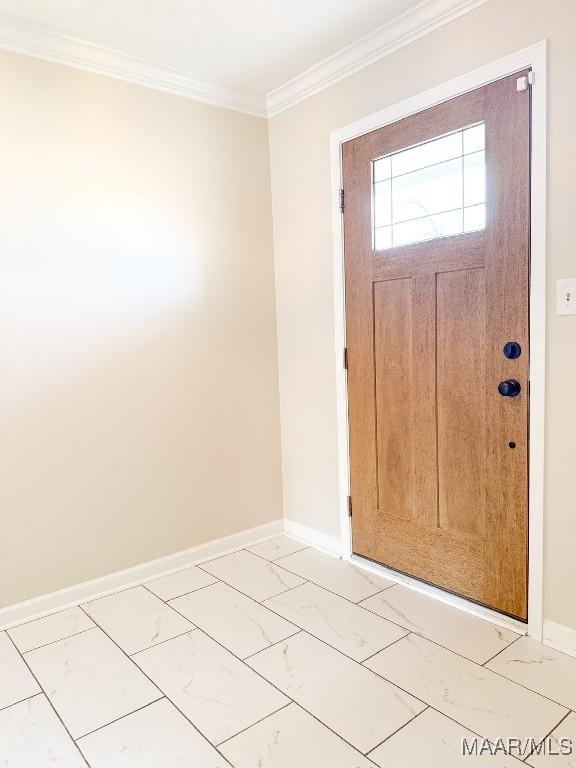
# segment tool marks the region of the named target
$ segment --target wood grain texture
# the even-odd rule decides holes
[[[344,144],[343,167],[347,202],[344,221],[351,486],[353,502],[353,551],[519,618],[527,619],[527,538],[529,219],[529,92],[516,93],[516,74]],[[487,167],[487,225],[484,230],[375,252],[372,245],[371,163],[375,158],[481,121],[485,122]],[[507,378],[517,378],[524,388],[519,398],[502,398],[497,391],[498,382]],[[508,340],[519,341],[525,353],[514,362],[505,359],[501,349]]]
[[[484,268],[441,273],[437,274],[437,327],[436,378],[438,417],[438,474],[439,526],[481,537],[485,528],[485,501],[484,486],[486,475],[485,457],[486,449],[485,362],[486,328]]]
[[[486,497],[487,527],[491,532],[487,572],[487,590],[504,611],[525,618],[527,613],[528,497],[529,324],[530,131],[530,90],[510,96],[518,77],[514,75],[487,87],[486,108],[487,142],[487,191],[490,215],[487,231],[486,268],[488,307],[487,320],[486,394],[487,410],[487,446]],[[522,384],[522,392],[516,399],[494,395],[499,381],[513,377]],[[510,340],[518,341],[525,352],[515,360],[507,360],[502,353],[503,345]],[[512,451],[508,446],[511,440],[518,446]]]
[[[413,425],[414,402],[412,337],[413,333],[412,311],[413,303],[413,282],[411,278],[374,283],[374,345],[376,424],[378,508],[383,512],[408,519],[412,518],[416,505],[414,481],[415,475],[414,461],[416,453],[414,444]]]

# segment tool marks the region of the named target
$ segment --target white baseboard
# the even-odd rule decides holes
[[[545,619],[543,630],[543,643],[552,648],[570,655],[576,657],[576,629]]]
[[[284,530],[286,534],[304,543],[338,557],[342,557],[342,544],[340,538],[326,534],[293,521],[284,519]]]
[[[279,535],[284,531],[284,521],[279,519],[272,522],[246,530],[123,570],[10,606],[0,609],[0,629],[4,629],[87,601],[185,568]]]

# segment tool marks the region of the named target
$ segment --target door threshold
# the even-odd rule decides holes
[[[348,559],[354,565],[367,571],[383,577],[465,612],[522,635],[528,635],[528,624],[517,619],[505,615],[460,596],[429,584],[356,554],[352,554]]]

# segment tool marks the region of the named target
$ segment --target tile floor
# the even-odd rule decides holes
[[[498,739],[542,740],[556,752],[567,751],[563,739],[573,739],[574,755],[556,755],[529,749],[520,756],[531,768],[576,768],[576,659],[307,547],[287,537],[281,536],[234,553],[0,632],[0,768],[226,768],[447,768],[477,765],[510,768],[523,765],[517,754],[507,755]],[[477,736],[499,746],[496,755],[463,756],[462,738],[470,745]]]

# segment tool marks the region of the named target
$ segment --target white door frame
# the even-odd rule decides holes
[[[457,78],[386,108],[334,131],[330,134],[333,208],[333,265],[335,308],[335,340],[341,555],[347,559],[357,559],[352,555],[350,519],[348,515],[349,472],[347,397],[346,377],[342,362],[345,338],[344,266],[343,224],[339,200],[342,183],[341,145],[347,141],[518,71],[531,66],[534,74],[531,126],[532,135],[531,188],[530,383],[529,529],[528,626],[469,601],[362,559],[363,567],[374,569],[398,581],[467,611],[528,634],[538,640],[542,640],[543,608],[543,544],[544,488],[546,288],[546,209],[547,41],[541,41]]]

